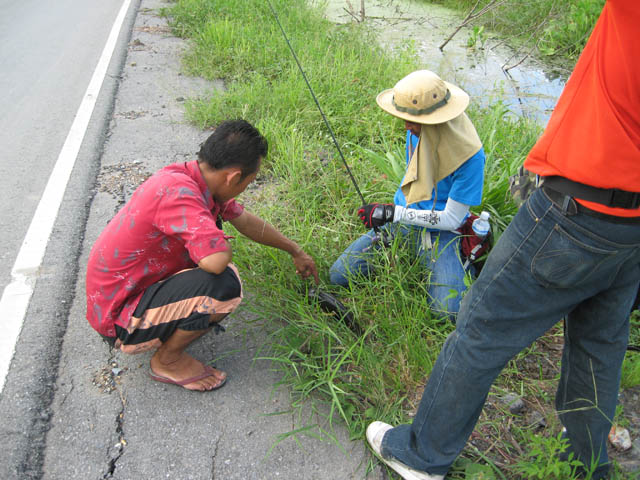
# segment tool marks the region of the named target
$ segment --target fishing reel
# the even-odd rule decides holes
[[[381,247],[388,248],[392,244],[394,237],[393,233],[379,228],[374,228],[374,235],[371,244],[362,250],[365,253],[378,246],[383,246]]]
[[[379,244],[386,248],[387,248],[392,244],[394,235],[385,229],[374,229],[375,234],[372,240],[372,244]]]

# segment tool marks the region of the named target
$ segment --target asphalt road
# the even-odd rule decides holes
[[[191,347],[190,353],[227,371],[229,380],[223,389],[202,394],[151,381],[148,377],[149,355],[128,356],[111,350],[89,326],[85,318],[84,269],[89,250],[101,230],[144,177],[168,163],[193,159],[199,145],[209,133],[189,125],[184,118],[184,98],[205,96],[224,85],[182,75],[179,58],[187,45],[172,35],[157,10],[168,5],[164,0],[137,0],[132,3],[121,34],[51,236],[0,401],[0,479],[222,479],[327,479],[384,478],[378,467],[367,475],[368,455],[361,440],[351,441],[339,419],[329,424],[323,404],[294,407],[289,389],[276,387],[280,377],[269,361],[255,358],[265,354],[265,333],[274,319],[257,319],[242,308],[225,320],[226,334],[205,336]],[[10,171],[5,159],[0,180],[11,195],[33,195],[33,205],[39,198],[27,176],[37,177],[45,162]],[[35,134],[44,146],[64,141],[64,134],[49,136],[49,125],[37,115],[38,106],[51,115],[53,100],[23,108],[32,114]],[[60,30],[72,30],[86,20],[67,4],[53,4],[78,23]],[[13,91],[29,104],[31,95],[18,84]],[[15,212],[6,220],[27,228],[28,220],[17,219]],[[3,2],[0,6],[21,11],[17,2]],[[16,211],[29,202],[17,198]],[[3,13],[0,31],[10,23]],[[86,84],[70,95],[82,96]],[[35,75],[44,86],[48,83],[44,75]],[[102,8],[96,1],[85,9]],[[7,77],[2,63],[2,86]],[[251,301],[251,292],[245,292],[246,302]],[[105,32],[111,23],[104,18]],[[28,35],[19,43],[28,44]],[[35,30],[49,33],[43,26]]]
[[[3,206],[0,213],[0,293],[10,280],[10,272],[34,212],[94,70],[119,9],[123,0],[92,2],[80,0],[61,0],[54,2],[44,2],[36,0],[0,0],[0,17],[0,188]]]
[[[23,239],[97,64],[117,14],[124,1],[84,2],[80,0],[62,0],[58,2],[41,2],[33,0],[0,0],[0,186],[2,194],[0,254],[0,285],[3,290],[10,280],[10,272]],[[75,296],[75,284],[80,268],[77,261],[92,198],[92,186],[95,179],[131,30],[139,1],[133,1],[131,5],[90,122],[51,234],[42,266],[37,273],[37,280],[10,370],[0,397],[0,439],[4,447],[0,456],[0,479],[40,478],[43,454],[49,422],[62,341],[68,324],[68,312]],[[0,311],[0,329],[6,332],[8,317]]]

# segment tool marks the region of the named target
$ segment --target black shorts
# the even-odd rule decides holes
[[[126,353],[138,353],[159,347],[163,343],[178,329],[190,331],[205,330],[211,327],[210,319],[213,314],[227,314],[233,312],[242,301],[242,287],[236,267],[230,264],[221,274],[213,274],[198,268],[181,271],[166,279],[152,285],[146,289],[126,329],[116,325],[116,337],[106,338],[110,344]]]

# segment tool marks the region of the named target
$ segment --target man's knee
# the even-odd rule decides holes
[[[218,301],[224,302],[236,299],[241,299],[242,295],[242,286],[239,274],[235,267],[229,266],[221,273],[217,274],[210,273],[201,270],[202,281],[206,283],[210,296]]]

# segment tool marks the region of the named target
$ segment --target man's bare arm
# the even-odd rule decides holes
[[[238,231],[252,240],[267,246],[274,247],[287,252],[292,256],[297,273],[303,277],[312,276],[317,284],[319,279],[316,267],[312,258],[294,241],[288,238],[267,222],[260,218],[246,211],[244,211],[240,216],[230,221]]]
[[[232,257],[232,250],[229,244],[228,250],[214,253],[205,257],[198,262],[198,266],[202,269],[210,273],[219,274],[223,272],[231,261]]]

